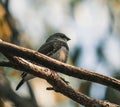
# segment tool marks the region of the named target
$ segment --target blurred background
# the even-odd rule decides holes
[[[0,39],[9,42],[28,48],[36,50],[43,44],[48,36],[54,33],[59,32],[66,34],[72,40],[68,42],[70,49],[68,61],[69,64],[91,70],[96,72],[114,77],[120,79],[120,0],[58,0],[60,1],[54,0],[0,0]],[[38,78],[29,81],[29,83],[25,83],[18,91],[14,91],[20,79],[20,72],[14,69],[10,68],[6,68],[0,67],[0,80],[3,80],[0,83],[0,107],[20,107],[16,104],[23,104],[21,107],[25,106],[25,102],[33,107],[83,107],[70,99],[60,94],[56,93],[52,91],[47,91],[46,89],[49,85],[46,81]],[[81,80],[66,76],[64,76],[71,86],[83,93],[94,98],[98,99],[107,100],[113,103],[120,104],[120,92],[108,87],[87,81]],[[0,60],[6,60],[2,54],[0,54]],[[7,86],[6,93],[5,90]]]

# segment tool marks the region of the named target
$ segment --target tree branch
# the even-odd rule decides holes
[[[1,63],[0,61],[0,66],[8,67],[12,67],[12,64],[9,62],[2,61]]]
[[[53,89],[57,92],[59,92],[77,102],[88,107],[107,107],[105,106],[112,107],[118,107],[120,106],[107,102],[108,101],[97,100],[93,98],[91,98],[75,90],[59,77],[55,71],[56,71],[75,77],[80,78],[91,81],[103,84],[114,88],[119,90],[120,88],[120,80],[118,80],[114,78],[106,76],[96,73],[80,68],[75,67],[58,61],[48,57],[42,54],[35,51],[17,46],[0,40],[0,52],[4,55],[9,59],[9,62],[2,62],[1,61],[0,66],[7,66],[20,70],[33,74],[33,75],[44,79],[53,86]],[[38,66],[41,65],[39,64],[46,66],[44,67]],[[35,64],[31,63],[32,62],[35,62]],[[28,61],[26,60],[30,60]],[[37,65],[38,63],[39,65]]]
[[[114,78],[109,76],[104,76],[106,75],[99,74],[95,72],[90,71],[82,68],[78,68],[61,62],[53,59],[38,52],[28,49],[21,47],[5,42],[1,40],[0,43],[0,52],[2,52],[4,54],[9,52],[9,56],[10,54],[14,56],[14,55],[17,56],[21,57],[32,62],[35,62],[37,64],[42,65],[48,68],[57,72],[60,72],[67,75],[77,78],[86,80],[102,84],[116,89],[119,91],[120,91],[120,80]]]
[[[16,66],[13,67],[16,68],[19,70],[21,70],[21,69],[28,72],[29,73],[34,74],[32,75],[48,80],[46,81],[52,85],[54,90],[57,92],[59,92],[75,101],[81,104],[86,106],[87,107],[107,107],[105,106],[112,107],[119,107],[118,105],[107,102],[108,101],[97,100],[93,98],[91,98],[79,92],[74,90],[72,87],[67,84],[60,78],[56,72],[44,67],[43,67],[33,64],[32,63],[25,60],[21,58],[16,56],[12,56],[12,58],[11,58],[13,62],[13,64],[14,62]]]

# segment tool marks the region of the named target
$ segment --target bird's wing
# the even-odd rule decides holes
[[[57,40],[54,40],[50,42],[47,42],[40,47],[38,51],[39,52],[48,56],[50,56],[54,53],[62,47],[60,46],[64,46],[68,49],[69,49],[67,43]],[[22,78],[26,77],[27,73],[25,72],[24,71],[21,75]]]
[[[41,46],[38,51],[39,52],[48,56],[52,56],[50,55],[54,53],[61,48],[63,46],[65,46],[68,50],[68,46],[67,43],[57,40],[53,40],[53,41],[46,43]]]

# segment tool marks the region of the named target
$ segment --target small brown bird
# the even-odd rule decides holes
[[[46,40],[46,42],[39,48],[38,52],[39,52],[48,56],[54,59],[58,60],[62,62],[66,62],[67,60],[69,49],[68,44],[67,46],[67,41],[71,40],[64,34],[62,33],[56,33],[52,35]],[[36,76],[34,76],[30,74],[25,73],[27,72],[23,72],[21,76],[22,78],[22,79],[17,86],[16,89],[17,90],[21,87],[24,82],[35,77]]]

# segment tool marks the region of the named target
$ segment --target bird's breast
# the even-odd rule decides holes
[[[66,47],[61,47],[55,54],[51,56],[53,58],[62,62],[66,62],[68,53],[68,49],[67,51]]]

